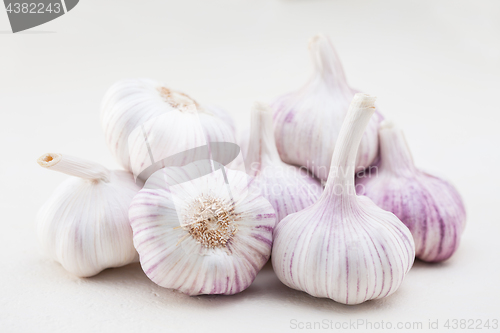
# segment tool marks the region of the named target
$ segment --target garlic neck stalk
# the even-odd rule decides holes
[[[274,135],[272,113],[272,109],[265,104],[256,102],[252,111],[251,120],[250,142],[248,148],[248,152],[245,160],[246,168],[251,176],[255,176],[266,167],[278,163],[282,163],[277,148]]]
[[[393,173],[395,175],[403,177],[413,177],[418,171],[415,166],[409,147],[402,131],[396,128],[392,122],[388,121],[383,121],[380,126],[379,131],[379,136],[381,160],[380,169],[386,171]]]
[[[355,164],[357,151],[365,129],[369,121],[375,110],[374,104],[376,97],[361,93],[357,93],[354,97],[340,131],[334,152],[327,182],[323,193],[320,200],[327,201],[335,208],[339,205],[344,206],[349,203],[356,203],[355,178]]]
[[[346,96],[350,99],[352,95],[352,89],[348,86],[346,77],[339,58],[333,46],[328,38],[322,34],[318,34],[311,39],[309,43],[309,49],[312,60],[314,64],[316,74],[313,78],[313,80],[323,80],[329,88],[331,94],[342,94]]]
[[[92,181],[97,182],[101,181],[105,182],[109,182],[110,178],[110,171],[104,167],[96,163],[71,156],[53,153],[47,153],[38,158],[37,162],[41,166],[48,169],[64,173],[68,175],[73,176]]]

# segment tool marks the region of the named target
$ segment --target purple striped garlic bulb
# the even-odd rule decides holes
[[[138,192],[140,188],[135,182],[133,176],[129,173],[121,170],[111,171],[98,164],[81,159],[66,155],[49,153],[41,156],[37,161],[39,165],[45,168],[74,176],[61,184],[42,207],[37,216],[38,237],[43,250],[53,259],[58,262],[69,272],[80,277],[89,277],[97,274],[106,268],[123,266],[137,261],[138,255],[133,245],[132,232],[128,218],[128,208],[133,198]]]
[[[211,294],[221,294],[230,295],[243,291],[252,283],[258,272],[268,260],[271,254],[272,236],[276,218],[274,209],[264,197],[248,190],[248,177],[245,173],[220,167],[215,171],[210,170],[211,162],[200,160],[183,167],[171,167],[158,170],[147,181],[144,187],[137,195],[130,206],[129,215],[133,232],[134,244],[139,254],[142,267],[147,276],[154,282],[163,287],[178,290],[188,295]]]
[[[276,211],[277,217],[277,223],[290,214],[301,210],[309,206],[317,201],[322,192],[322,187],[319,181],[311,176],[305,168],[301,168],[284,163],[281,160],[276,147],[273,129],[272,111],[268,105],[260,103],[255,103],[251,116],[251,128],[248,148],[248,152],[245,159],[247,173],[254,177],[251,183],[252,188],[258,191],[266,198],[267,198]]]
[[[383,298],[395,292],[399,287],[414,261],[415,253],[414,241],[409,230],[395,215],[376,206],[367,196],[356,196],[354,182],[356,153],[364,131],[375,109],[374,105],[375,97],[364,94],[356,94],[351,104],[338,138],[333,156],[329,176],[323,193],[318,202],[299,212],[289,215],[280,222],[275,230],[272,257],[273,267],[279,279],[286,285],[294,289],[305,291],[313,296],[328,298],[344,304],[358,304],[371,299]]]
[[[314,73],[309,82],[298,91],[282,96],[272,106],[275,111],[274,118],[276,143],[282,160],[287,163],[306,167],[318,178],[325,181],[329,173],[330,165],[336,142],[350,103],[356,91],[348,85],[340,60],[330,40],[325,36],[320,34],[312,38],[309,44],[309,48],[314,67]],[[378,143],[377,132],[378,124],[382,116],[377,112],[369,123],[362,137],[355,163],[357,171],[361,171],[371,165],[378,153]]]
[[[203,107],[186,94],[170,89],[155,81],[147,79],[128,79],[117,82],[110,87],[104,96],[101,107],[101,124],[105,134],[106,142],[113,155],[124,168],[137,176],[146,168],[158,161],[186,150],[205,145],[209,142],[235,142],[234,133],[234,125],[230,116],[224,111],[215,107]],[[141,176],[141,180],[147,180]]]
[[[416,168],[410,151],[402,131],[390,122],[385,121],[380,125],[379,134],[381,164],[369,174],[361,175],[356,179],[356,189],[358,194],[369,196],[380,208],[393,212],[410,230],[414,239],[417,258],[430,262],[438,262],[448,259],[457,250],[461,236],[465,226],[466,214],[463,202],[458,192],[449,182],[426,173]]]

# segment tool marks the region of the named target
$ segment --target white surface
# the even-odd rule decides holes
[[[312,322],[325,319],[340,322],[355,320],[424,322],[439,320],[440,328],[447,319],[500,319],[500,234],[499,191],[500,89],[500,1],[380,1],[376,2],[344,1],[255,0],[241,1],[113,1],[82,0],[68,15],[23,33],[11,35],[6,12],[0,9],[0,89],[1,183],[0,209],[2,213],[0,239],[0,332],[75,332],[106,331],[201,332],[292,331],[290,321]],[[108,86],[120,78],[150,76],[188,93],[203,103],[216,103],[228,109],[241,127],[247,123],[249,109],[254,99],[269,101],[304,84],[311,70],[307,49],[308,38],[320,31],[330,35],[343,61],[351,85],[378,96],[378,104],[385,115],[404,128],[418,165],[442,173],[452,180],[464,197],[468,212],[467,226],[458,253],[447,262],[435,265],[416,262],[397,294],[357,306],[346,306],[289,289],[279,282],[268,264],[249,289],[235,296],[190,297],[160,288],[148,280],[138,264],[106,271],[91,279],[76,279],[38,252],[34,221],[37,210],[65,176],[41,169],[34,160],[45,152],[64,152],[96,161],[112,168],[117,166],[107,150],[99,122],[99,102]]]

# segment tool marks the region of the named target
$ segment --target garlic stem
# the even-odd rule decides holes
[[[381,160],[381,170],[386,170],[396,175],[403,176],[413,177],[418,170],[415,167],[413,159],[403,132],[400,129],[396,128],[392,122],[385,120],[380,125],[379,132],[379,136]]]
[[[53,153],[47,153],[38,158],[37,162],[41,166],[48,169],[64,173],[68,175],[90,180],[108,182],[110,177],[110,171],[99,164],[71,156]]]
[[[366,127],[375,110],[374,104],[377,97],[366,94],[358,93],[354,97],[349,107],[349,109],[338,136],[339,140],[335,146],[328,178],[324,191],[320,200],[334,200],[335,204],[339,198],[341,203],[349,199],[356,198],[355,187],[355,166],[357,151]]]
[[[332,93],[338,93],[351,94],[348,96],[352,96],[352,92],[347,83],[346,77],[339,58],[333,46],[328,38],[322,34],[315,35],[317,36],[312,37],[309,43],[309,50],[317,72],[323,80],[327,81],[330,85]]]
[[[264,103],[256,102],[252,110],[251,119],[251,123],[250,140],[248,148],[248,152],[245,160],[246,168],[252,176],[256,176],[264,167],[281,161],[276,145],[273,126],[272,109]]]

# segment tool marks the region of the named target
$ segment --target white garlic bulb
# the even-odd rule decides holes
[[[369,198],[356,195],[354,184],[356,153],[364,131],[374,111],[374,97],[364,94],[356,94],[351,104],[337,141],[325,190],[317,203],[297,213],[292,214],[283,219],[275,229],[272,256],[273,267],[279,279],[286,285],[292,288],[304,291],[314,296],[329,298],[344,304],[357,304],[368,300],[386,297],[396,291],[414,262],[415,250],[413,239],[409,230],[395,215],[376,206]]]
[[[128,219],[128,208],[131,201],[140,188],[134,181],[132,175],[124,171],[110,171],[98,164],[66,155],[49,153],[41,156],[37,161],[42,167],[74,176],[61,184],[42,207],[37,216],[38,236],[43,250],[68,271],[73,274],[80,277],[89,277],[97,274],[106,268],[123,266],[138,260],[138,256],[133,245],[132,232]]]
[[[383,121],[379,129],[379,135],[381,164],[369,174],[360,175],[356,180],[356,189],[358,194],[367,196],[383,209],[393,212],[411,231],[415,242],[416,252],[416,257],[424,261],[433,262],[446,260],[456,251],[465,226],[466,214],[463,202],[458,192],[451,184],[444,180],[426,173],[416,168],[414,162],[402,131],[396,127],[391,122]]]
[[[134,244],[139,254],[142,267],[147,276],[155,283],[163,287],[178,290],[189,295],[208,294],[235,294],[247,288],[271,255],[272,233],[276,219],[274,210],[268,201],[261,196],[248,190],[248,177],[245,173],[220,167],[215,172],[210,169],[213,162],[200,160],[182,167],[170,167],[158,170],[148,179],[144,187],[134,199],[130,207],[129,215],[134,234]]]
[[[234,125],[227,114],[223,110],[213,107],[203,107],[187,95],[167,88],[152,80],[144,79],[130,79],[117,82],[109,88],[104,97],[101,108],[101,123],[105,133],[106,141],[112,153],[125,169],[133,173],[136,177],[149,166],[163,159],[183,151],[205,145],[209,142],[235,142],[234,135]],[[141,176],[142,181],[147,178]],[[231,122],[228,125],[224,120]]]
[[[251,129],[248,150],[245,161],[246,165],[247,173],[254,177],[251,182],[251,186],[261,193],[271,203],[277,214],[277,223],[290,214],[301,210],[309,206],[317,201],[322,192],[322,187],[319,181],[311,176],[305,168],[301,168],[284,163],[281,160],[276,147],[273,130],[273,126],[272,111],[270,107],[261,103],[255,103],[252,113],[251,124]]]
[[[196,103],[198,107],[199,110],[203,110],[205,113],[213,115],[218,118],[225,122],[225,124],[229,126],[231,130],[234,135],[236,134],[236,129],[234,121],[230,114],[222,108],[214,105],[208,105],[200,106]]]
[[[275,111],[274,119],[276,144],[282,160],[287,163],[306,167],[317,177],[324,181],[328,177],[331,160],[339,133],[350,103],[356,91],[349,87],[340,61],[331,42],[326,36],[318,35],[311,39],[309,46],[310,53],[315,67],[314,74],[308,83],[298,91],[286,95],[278,99],[272,106]],[[378,153],[378,144],[377,133],[378,123],[382,116],[377,112],[369,123],[361,141],[356,160],[356,171],[360,171],[371,165]]]

